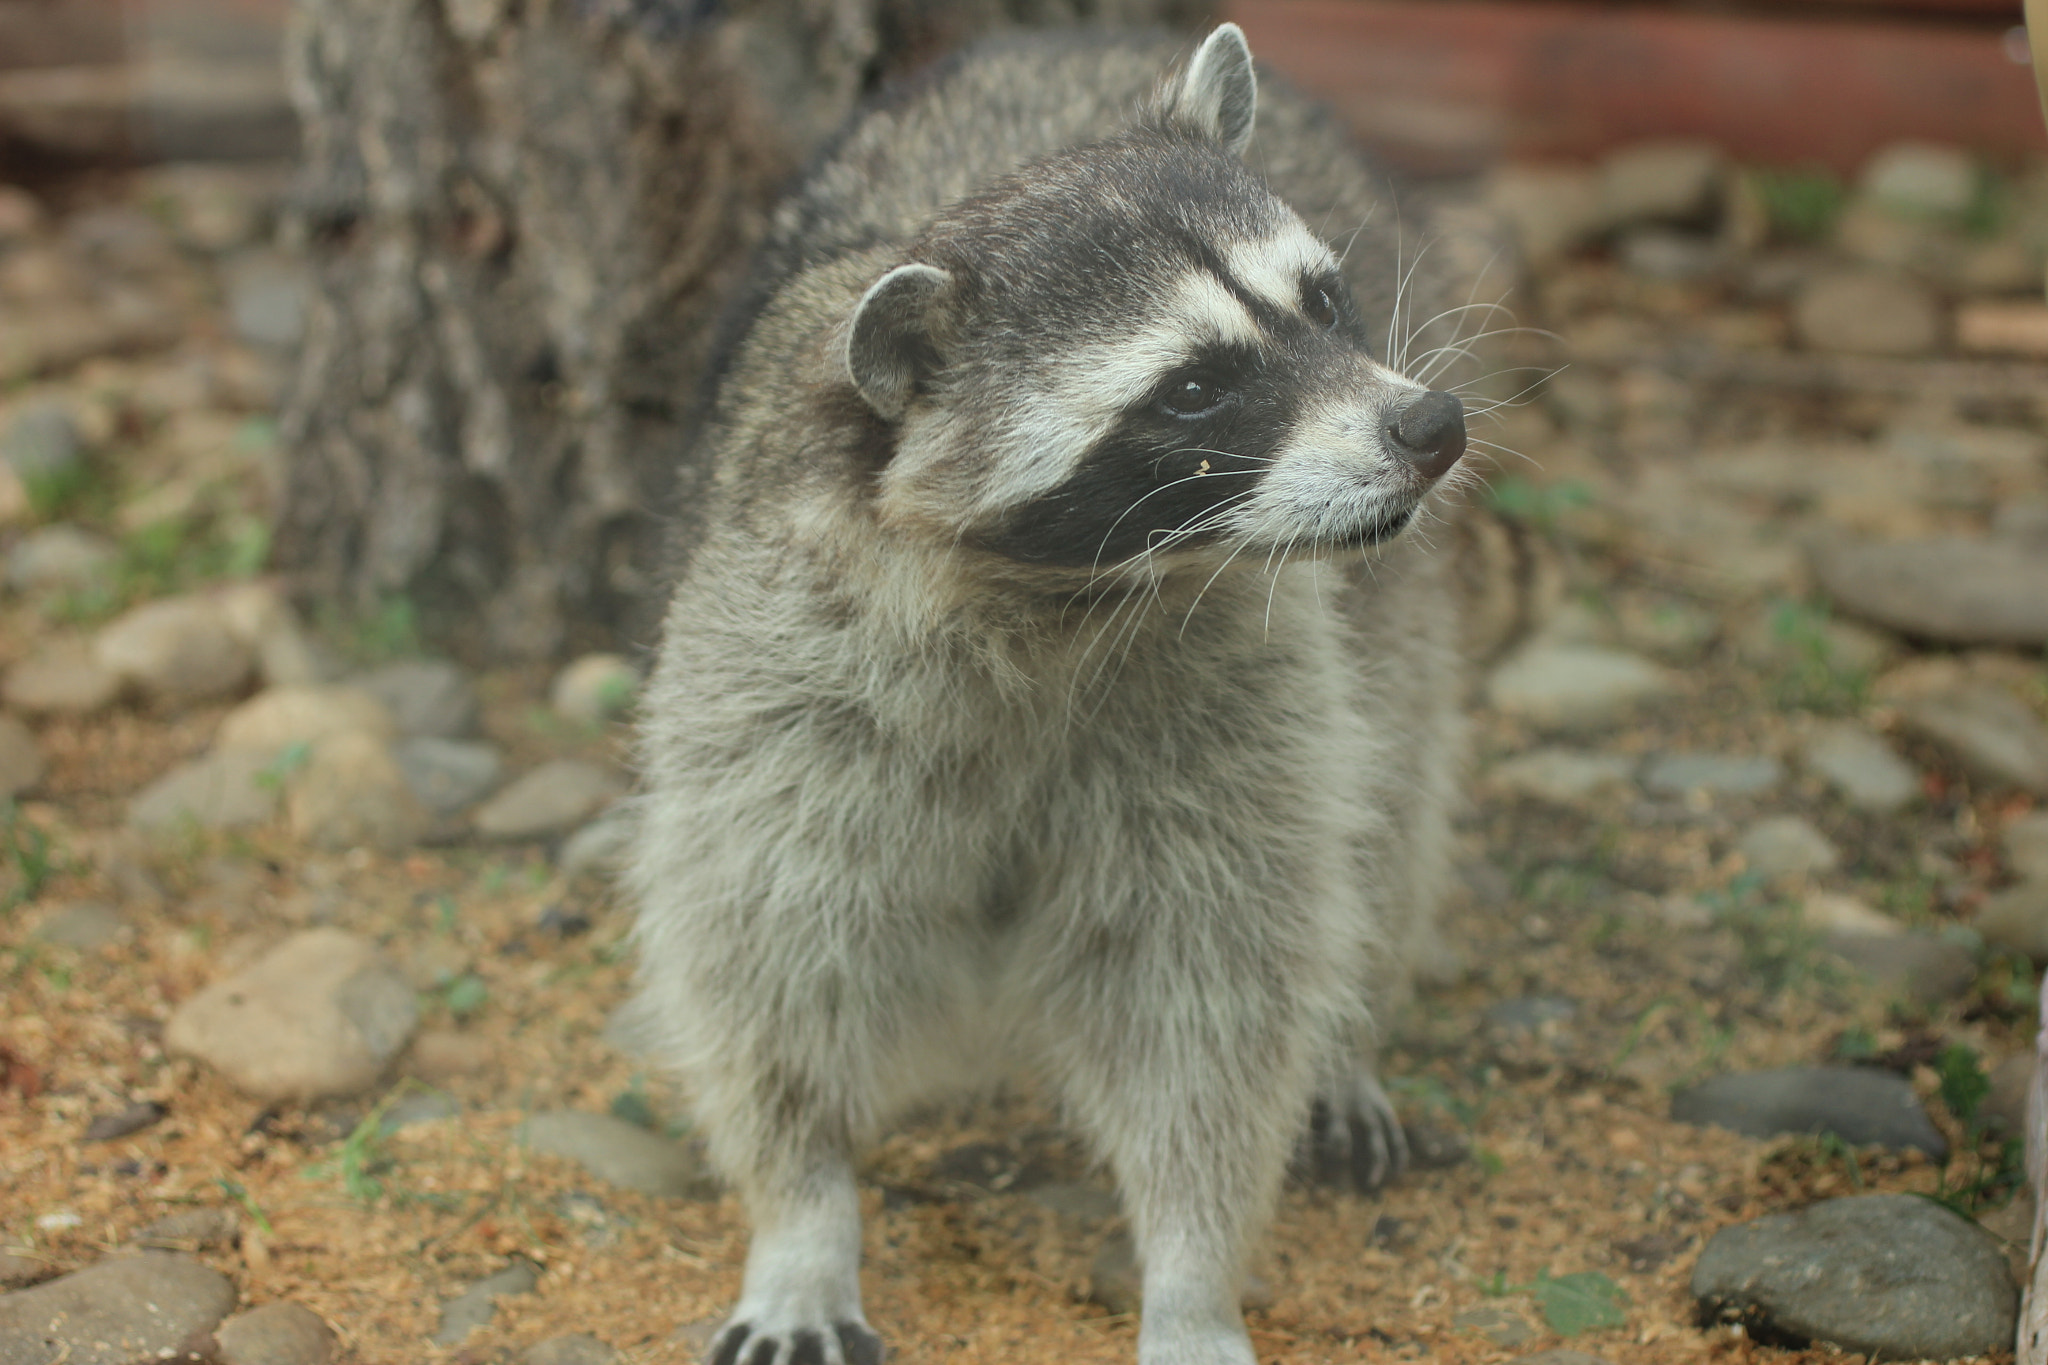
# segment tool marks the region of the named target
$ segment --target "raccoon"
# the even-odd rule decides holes
[[[856,1151],[909,1103],[1013,1069],[1038,1076],[1114,1172],[1143,1262],[1143,1365],[1253,1365],[1237,1280],[1302,1134],[1371,1185],[1404,1164],[1401,1127],[1373,1071],[1373,1018],[1398,999],[1443,882],[1459,751],[1460,627],[1449,561],[1427,534],[1469,463],[1461,399],[1403,375],[1384,349],[1405,282],[1383,188],[1307,103],[1284,94],[1264,102],[1243,33],[1225,23],[1178,64],[1166,40],[1016,39],[979,48],[856,121],[776,217],[747,319],[701,437],[713,470],[699,538],[676,587],[643,709],[644,794],[627,876],[638,905],[639,1007],[753,1223],[741,1297],[708,1356],[717,1365],[873,1365],[883,1348],[862,1313]]]

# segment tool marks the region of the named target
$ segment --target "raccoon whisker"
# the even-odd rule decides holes
[[[1247,546],[1249,541],[1241,541],[1203,584],[1190,604],[1175,638],[1184,639],[1186,630],[1196,610],[1209,588]]]
[[[1540,375],[1508,398],[1495,400],[1482,400],[1484,405],[1476,410],[1481,415],[1489,414],[1503,407],[1520,406],[1531,400],[1531,396],[1547,381],[1565,368],[1561,366]],[[1537,367],[1517,367],[1496,371],[1472,382],[1479,383],[1500,374],[1514,373],[1518,370],[1529,370]]]
[[[1416,333],[1406,320],[1412,316],[1413,300],[1412,279],[1435,241],[1423,243],[1401,277],[1396,293],[1393,315],[1390,319],[1389,350],[1392,357],[1392,366],[1397,372],[1406,373],[1406,350]],[[1393,328],[1400,327],[1400,346],[1395,349]],[[1410,311],[1404,314],[1404,308]]]
[[[1298,535],[1290,538],[1280,555],[1280,563],[1277,571],[1272,568],[1272,557],[1268,558],[1269,587],[1268,598],[1262,623],[1262,633],[1270,637],[1270,623],[1272,608],[1281,574],[1288,565],[1288,556],[1298,539]]]
[[[1195,480],[1229,475],[1246,476],[1263,472],[1258,470],[1214,470],[1182,477],[1154,487],[1133,502],[1106,528],[1090,568],[1100,567],[1101,557],[1119,526],[1148,499],[1172,488]],[[1225,456],[1225,452],[1209,452]]]
[[[1374,205],[1366,211],[1365,215],[1347,237],[1343,250],[1337,255],[1337,266],[1341,270],[1358,238],[1369,224],[1378,210],[1378,206]]]
[[[1490,450],[1525,461],[1534,467],[1541,468],[1540,462],[1523,452],[1501,444],[1468,436],[1468,444],[1484,447]]]
[[[1480,332],[1451,344],[1435,348],[1423,354],[1422,361],[1434,356],[1448,356],[1428,369],[1426,373],[1419,373],[1414,377],[1424,382],[1435,374],[1439,373],[1458,357],[1473,358],[1469,347],[1479,342],[1495,337],[1525,332],[1538,333],[1538,329],[1519,327],[1501,328]],[[1482,382],[1476,379],[1472,383]]]

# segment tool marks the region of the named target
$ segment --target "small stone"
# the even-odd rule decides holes
[[[2007,865],[2016,876],[2029,880],[2048,881],[2048,811],[2036,811],[2015,819],[2007,825],[2001,837],[2001,846]]]
[[[315,745],[305,766],[292,776],[285,804],[292,832],[312,846],[337,850],[372,846],[392,853],[413,845],[427,828],[428,813],[414,797],[406,778],[384,738],[356,730],[332,734]]]
[[[583,656],[573,661],[557,675],[550,689],[550,705],[557,715],[578,725],[595,726],[623,717],[630,709],[641,684],[640,674],[626,658],[615,654],[596,653]]]
[[[471,733],[478,723],[480,708],[473,686],[465,673],[454,664],[436,660],[415,659],[392,663],[348,680],[381,700],[394,717],[401,735],[455,738]]]
[[[1618,150],[1607,157],[1599,170],[1603,218],[1614,224],[1703,221],[1712,213],[1718,201],[1725,165],[1723,153],[1712,143],[1676,140],[1638,143]]]
[[[1736,846],[1746,859],[1748,870],[1769,882],[1833,871],[1841,862],[1839,850],[1805,819],[1797,816],[1776,816],[1759,821],[1744,832]]]
[[[235,260],[226,273],[227,311],[236,336],[250,346],[286,352],[296,347],[304,330],[307,284],[303,270],[282,258],[265,254],[252,254]]]
[[[1642,703],[1671,690],[1671,680],[1661,667],[1631,653],[1589,646],[1549,644],[1538,642],[1513,655],[1496,669],[1487,683],[1488,699],[1496,709],[1547,730],[1589,729],[1617,725]]]
[[[557,857],[557,868],[563,877],[572,878],[587,873],[609,874],[622,865],[630,846],[635,826],[628,814],[616,810],[583,826],[565,840]]]
[[[1505,791],[1561,805],[1572,805],[1603,791],[1628,787],[1640,760],[1632,755],[1594,753],[1546,747],[1522,754],[1495,766],[1488,775],[1490,782]]]
[[[1512,226],[1519,240],[1524,260],[1533,265],[1548,263],[1590,241],[1602,227],[1600,183],[1593,172],[1577,167],[1509,163],[1497,169],[1489,179],[1484,196],[1489,206]]]
[[[136,1232],[131,1240],[143,1248],[186,1252],[221,1249],[233,1246],[240,1236],[239,1220],[232,1211],[220,1207],[202,1207],[180,1210],[156,1219]]]
[[[2048,643],[2048,556],[2013,541],[1939,538],[1823,547],[1811,556],[1813,569],[1824,591],[1845,611],[1902,634],[1948,644],[2038,647]]]
[[[118,1111],[96,1117],[88,1126],[80,1141],[89,1143],[115,1140],[144,1130],[161,1121],[168,1113],[164,1106],[154,1101],[145,1100],[130,1104]]]
[[[35,736],[23,725],[11,717],[0,715],[0,801],[10,800],[21,793],[37,786],[44,776],[45,764]]]
[[[1568,998],[1553,996],[1526,996],[1498,1002],[1485,1010],[1484,1019],[1488,1027],[1501,1032],[1534,1034],[1573,1018],[1577,1012],[1577,1004]]]
[[[229,1320],[217,1333],[220,1365],[326,1365],[335,1358],[337,1343],[335,1335],[317,1313],[295,1302],[281,1301],[266,1304]]]
[[[689,1148],[610,1115],[571,1111],[534,1114],[519,1128],[520,1141],[534,1151],[569,1158],[606,1182],[646,1194],[668,1197],[699,1198],[712,1194],[716,1187]]]
[[[1992,894],[1978,907],[1973,923],[1988,944],[2023,954],[2037,963],[2048,963],[2048,882],[2031,880]]]
[[[1831,1132],[1853,1147],[1868,1144],[1920,1150],[1938,1161],[1946,1160],[1947,1143],[1923,1110],[1909,1082],[1894,1073],[1864,1068],[1829,1067],[1785,1069],[1720,1075],[1672,1096],[1671,1117],[1696,1126],[1716,1126],[1754,1137]]]
[[[49,1262],[34,1257],[0,1250],[0,1291],[24,1288],[54,1277],[55,1271]]]
[[[409,1095],[388,1107],[379,1124],[379,1135],[388,1136],[410,1127],[455,1118],[461,1114],[461,1106],[453,1097],[441,1092]]]
[[[432,1339],[437,1344],[446,1346],[459,1343],[474,1329],[488,1324],[495,1315],[496,1299],[503,1297],[532,1293],[540,1280],[540,1268],[531,1262],[519,1258],[504,1270],[473,1284],[443,1306],[439,1326]]]
[[[1497,1347],[1511,1350],[1527,1344],[1537,1335],[1534,1327],[1523,1317],[1509,1309],[1498,1305],[1482,1305],[1457,1312],[1451,1321],[1454,1330],[1474,1333],[1484,1337]]]
[[[1876,271],[1857,271],[1822,275],[1803,288],[1794,302],[1793,321],[1801,343],[1812,350],[1879,356],[1915,356],[1930,353],[1940,345],[1945,325],[1939,302],[1925,287],[1905,277]]]
[[[108,706],[120,695],[120,677],[98,664],[89,641],[78,639],[58,639],[42,643],[7,672],[0,696],[11,709],[32,715],[86,715]]]
[[[1805,765],[1829,783],[1852,807],[1879,814],[1891,814],[1911,804],[1921,793],[1920,775],[1880,735],[1853,723],[1839,722],[1817,725],[1805,738],[1801,752]]]
[[[418,1018],[414,992],[369,941],[335,928],[317,928],[297,934],[249,968],[206,988],[180,1005],[164,1028],[166,1049],[198,1058],[220,1071],[237,1087],[256,1098],[304,1100],[355,1094],[375,1083],[407,1042]]]
[[[254,661],[250,650],[229,630],[218,608],[206,598],[191,596],[160,599],[130,610],[101,629],[94,641],[95,658],[102,666],[157,705],[171,709],[223,698],[241,689],[250,677]]]
[[[1683,602],[1667,601],[1647,601],[1631,598],[1624,601],[1618,611],[1619,625],[1624,640],[1631,646],[1669,661],[1683,664],[1697,660],[1721,631],[1720,619],[1712,612]]]
[[[1763,794],[1779,786],[1785,775],[1781,764],[1767,756],[1696,753],[1671,753],[1656,756],[1645,765],[1641,781],[1647,790],[1660,795],[1682,797],[1698,791],[1713,796],[1749,797]]]
[[[32,935],[36,941],[83,951],[91,951],[127,937],[131,932],[131,928],[112,905],[97,901],[86,901],[60,906],[44,918]]]
[[[1979,971],[1976,955],[1967,947],[1932,933],[1919,930],[1888,934],[1835,932],[1824,935],[1823,946],[1884,989],[1897,992],[1920,1006],[1933,1006],[1961,997],[1974,985]]]
[[[2000,687],[1980,683],[1912,699],[1899,708],[1901,726],[1946,750],[1973,778],[1996,785],[2013,785],[2038,795],[2048,795],[2048,730],[2027,706]]]
[[[70,407],[58,400],[42,400],[30,404],[18,411],[0,432],[0,458],[21,478],[32,485],[39,480],[61,479],[78,467],[84,457],[84,441]]]
[[[280,782],[263,755],[241,751],[227,751],[211,754],[175,768],[143,789],[131,802],[128,821],[133,828],[151,833],[173,833],[189,825],[210,830],[242,828],[266,823],[277,814]]]
[[[120,550],[104,538],[66,522],[31,530],[12,546],[7,557],[7,583],[14,591],[24,593],[83,589],[108,580],[119,562]]]
[[[1801,905],[1801,918],[1806,927],[1821,934],[1848,934],[1876,937],[1897,936],[1907,931],[1901,923],[1851,896],[1816,891],[1806,896]]]
[[[1089,1289],[1089,1300],[1101,1306],[1114,1316],[1133,1316],[1139,1313],[1142,1300],[1142,1276],[1138,1265],[1134,1241],[1128,1232],[1118,1231],[1104,1241],[1092,1262]]]
[[[623,794],[624,785],[614,773],[597,765],[577,760],[562,759],[543,763],[506,787],[477,811],[474,820],[476,831],[485,838],[504,840],[540,839],[560,835],[577,826]]]
[[[1631,273],[1651,280],[1687,282],[1709,279],[1729,264],[1729,252],[1717,238],[1706,234],[1646,226],[1626,233],[1617,244],[1616,253],[1625,268]]]
[[[455,814],[483,798],[496,784],[502,771],[502,760],[496,748],[487,743],[439,738],[424,735],[402,740],[392,752],[415,797],[432,812],[442,815]]]
[[[1957,343],[1964,351],[1984,354],[2012,354],[2033,357],[2048,357],[2048,305],[2035,302],[1973,301],[1960,306],[1956,316]]]
[[[408,1072],[431,1084],[443,1083],[486,1071],[495,1059],[495,1050],[487,1039],[453,1030],[423,1030],[416,1039],[408,1057]]]
[[[254,653],[262,680],[269,687],[318,684],[332,674],[330,663],[317,641],[309,635],[283,594],[271,583],[258,581],[232,584],[216,591],[215,600],[230,631]]]
[[[1705,1247],[1691,1277],[1691,1290],[1707,1319],[1742,1320],[1754,1334],[1768,1333],[1794,1344],[1821,1343],[1887,1360],[1949,1360],[2010,1350],[2017,1322],[2018,1295],[2003,1253],[1992,1236],[1929,1198],[1884,1194],[1827,1200],[1794,1213],[1773,1215],[1720,1230]]]
[[[620,1359],[618,1353],[601,1340],[587,1333],[578,1333],[547,1339],[528,1347],[515,1358],[516,1365],[612,1365]]]
[[[1959,217],[1968,210],[1978,194],[1979,170],[1971,154],[1959,147],[1920,141],[1903,141],[1883,147],[1866,162],[1860,180],[1861,191],[1888,207],[1915,215]]]
[[[237,1301],[231,1281],[189,1256],[156,1252],[113,1256],[83,1270],[0,1297],[0,1365],[42,1365],[60,1360],[65,1365],[132,1365],[136,1361],[212,1359],[212,1333]]]
[[[217,750],[247,750],[273,757],[295,744],[310,748],[335,735],[359,732],[386,741],[396,734],[396,724],[387,706],[361,687],[334,685],[288,685],[271,687],[239,705],[223,719],[214,739]]]
[[[1782,669],[1806,668],[1820,665],[1837,674],[1870,674],[1879,671],[1899,653],[1897,641],[1856,622],[1826,618],[1815,619],[1808,613],[1787,610],[1786,603],[1768,603],[1750,619],[1738,635],[1737,646],[1745,662]]]

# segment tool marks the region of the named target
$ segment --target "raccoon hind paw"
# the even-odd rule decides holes
[[[713,1342],[706,1360],[709,1365],[881,1365],[885,1354],[880,1338],[862,1323],[841,1321],[828,1329],[800,1328],[785,1332],[761,1332],[748,1322],[734,1321],[723,1328]]]

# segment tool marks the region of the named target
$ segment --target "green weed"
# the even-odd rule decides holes
[[[12,885],[0,885],[0,915],[34,901],[59,866],[50,837],[37,826],[26,820],[13,802],[0,803],[0,862],[12,875],[8,880]]]
[[[1554,529],[1563,516],[1572,510],[1592,505],[1595,500],[1592,488],[1582,481],[1568,480],[1552,483],[1541,483],[1519,475],[1508,475],[1489,484],[1486,496],[1488,505],[1501,515],[1546,531]]]
[[[1477,1286],[1484,1295],[1498,1297],[1513,1294],[1528,1294],[1534,1299],[1552,1332],[1568,1337],[1592,1330],[1625,1327],[1628,1296],[1621,1286],[1600,1272],[1578,1272],[1554,1278],[1545,1269],[1533,1281],[1511,1285],[1502,1270],[1480,1281]]]
[[[1848,198],[1847,189],[1838,177],[1824,169],[1753,169],[1747,174],[1762,200],[1775,236],[1800,243],[1820,242],[1830,236]]]

